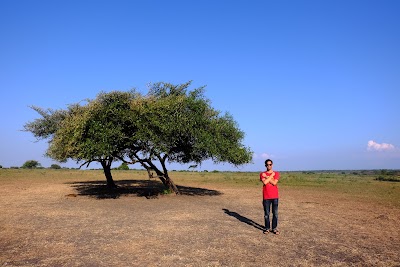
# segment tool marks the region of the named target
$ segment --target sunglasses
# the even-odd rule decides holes
[[[266,166],[272,166],[274,164],[266,164]]]

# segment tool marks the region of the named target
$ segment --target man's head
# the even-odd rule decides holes
[[[265,162],[265,166],[267,167],[267,170],[271,170],[272,169],[273,161],[271,159],[267,159]]]

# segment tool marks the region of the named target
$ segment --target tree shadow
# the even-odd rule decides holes
[[[255,228],[259,230],[264,231],[265,229],[265,227],[257,223],[252,220],[237,213],[229,210],[227,209],[222,209],[226,214],[235,218],[242,222],[254,227]]]
[[[73,182],[66,184],[71,184],[73,188],[77,191],[78,195],[93,197],[99,199],[116,199],[122,196],[134,195],[140,197],[145,197],[149,199],[156,198],[165,192],[165,187],[160,181],[146,180],[115,180],[116,188],[109,188],[105,181],[95,181]],[[181,195],[194,196],[215,196],[223,194],[216,190],[211,190],[203,188],[181,186],[177,185],[178,190],[180,191]]]

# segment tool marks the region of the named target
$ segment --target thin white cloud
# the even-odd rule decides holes
[[[395,148],[395,146],[391,144],[383,143],[380,144],[372,140],[370,140],[367,145],[367,149],[371,151],[385,151],[394,150]]]
[[[261,158],[266,159],[271,158],[271,155],[266,153],[262,153],[261,156]]]
[[[272,155],[265,153],[258,154],[254,153],[253,154],[253,159],[264,159],[264,160],[272,157]]]

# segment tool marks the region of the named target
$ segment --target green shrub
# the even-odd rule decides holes
[[[174,192],[170,189],[164,189],[161,193],[161,194],[166,195],[173,193]]]

